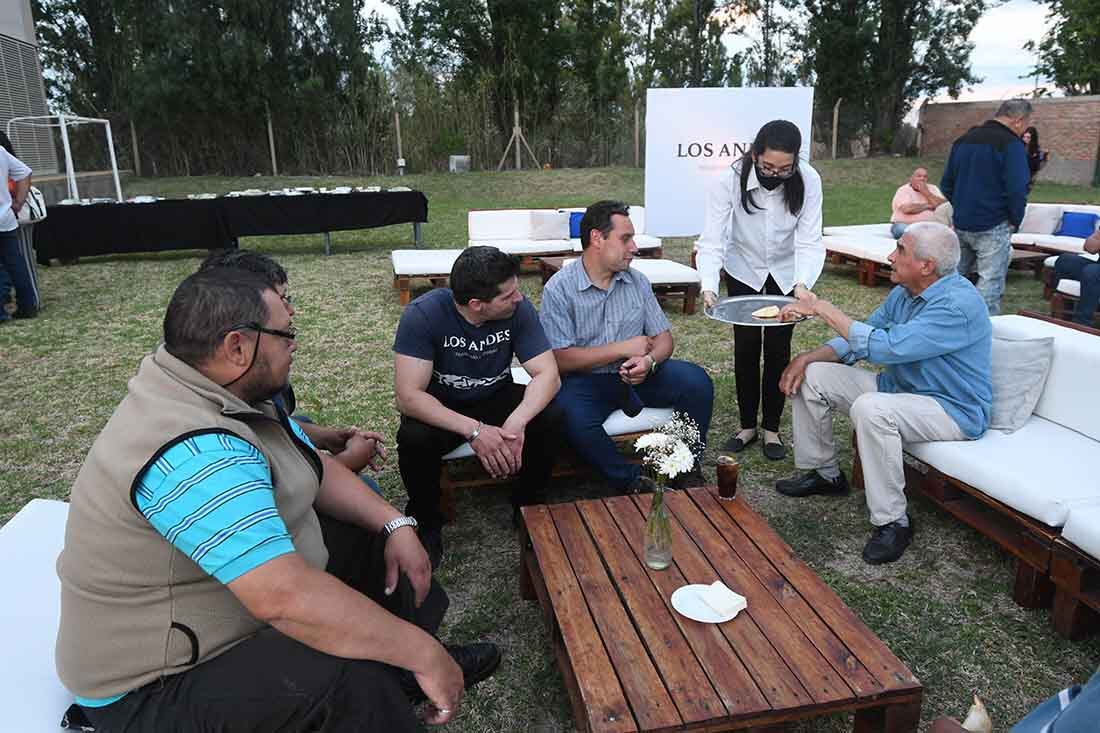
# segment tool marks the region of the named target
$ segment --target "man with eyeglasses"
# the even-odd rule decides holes
[[[191,275],[174,291],[164,321],[164,344],[144,359],[125,396],[94,443],[72,489],[64,548],[57,563],[62,592],[56,662],[61,680],[77,699],[65,718],[70,727],[88,724],[102,730],[300,730],[418,731],[414,705],[426,700],[425,721],[444,724],[457,713],[464,689],[490,675],[500,662],[499,650],[489,643],[446,648],[433,637],[449,604],[445,592],[432,580],[430,563],[411,520],[361,484],[341,463],[315,449],[305,432],[271,401],[287,385],[297,341],[291,315],[278,293],[257,275],[237,269],[217,268]]]
[[[381,488],[373,478],[363,472],[367,469],[377,472],[386,458],[386,451],[381,433],[363,430],[357,427],[334,427],[319,425],[307,416],[296,414],[297,399],[292,385],[288,382],[286,388],[273,398],[274,402],[297,422],[316,447],[326,451],[356,474],[360,474],[363,481],[374,491],[381,492]],[[295,316],[295,310],[289,290],[288,276],[285,270],[277,261],[265,254],[251,250],[235,248],[212,251],[200,265],[199,271],[222,267],[238,268],[258,274],[280,295],[291,316]]]

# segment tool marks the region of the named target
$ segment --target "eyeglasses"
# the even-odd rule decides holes
[[[296,330],[283,330],[266,328],[257,323],[254,322],[238,324],[224,330],[221,335],[227,334],[233,331],[246,330],[254,330],[258,332],[276,336],[293,341],[297,339]]]
[[[796,169],[794,165],[789,166],[779,169],[773,167],[759,160],[757,164],[758,171],[766,177],[774,177],[784,179],[790,178],[794,173]]]

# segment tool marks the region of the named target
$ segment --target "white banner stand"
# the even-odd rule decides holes
[[[713,178],[748,151],[759,128],[769,121],[782,118],[793,122],[802,132],[801,159],[808,161],[811,144],[813,87],[785,87],[781,88],[721,88],[649,89],[647,94],[645,190],[646,232],[659,236],[695,236],[702,230],[707,186]]]

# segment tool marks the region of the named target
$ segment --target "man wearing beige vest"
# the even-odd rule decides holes
[[[427,699],[423,712],[428,723],[444,723],[456,715],[465,689],[495,671],[500,652],[490,643],[446,648],[433,638],[448,604],[445,592],[432,580],[429,560],[411,521],[362,484],[346,467],[313,447],[306,435],[269,399],[286,386],[297,341],[290,313],[276,291],[254,273],[216,268],[190,276],[175,291],[164,319],[164,344],[143,360],[124,398],[94,444],[73,486],[64,548],[57,565],[62,588],[56,660],[60,678],[77,699],[65,722],[105,731],[204,730],[412,731],[418,728],[414,705]]]

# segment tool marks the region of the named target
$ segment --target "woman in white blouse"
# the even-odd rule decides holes
[[[729,296],[766,293],[792,295],[797,290],[812,288],[824,267],[825,251],[822,239],[822,189],[820,176],[808,163],[800,161],[801,135],[796,125],[786,120],[774,120],[761,127],[749,152],[723,172],[709,189],[704,230],[698,242],[697,266],[702,278],[704,304],[709,308],[717,302],[719,277],[724,278]],[[722,450],[738,452],[757,440],[757,413],[762,399],[763,455],[779,461],[787,454],[778,432],[785,399],[779,388],[779,378],[790,359],[793,326],[750,327],[734,326],[735,373],[741,430],[724,443]],[[761,345],[763,349],[763,375],[760,370]]]

